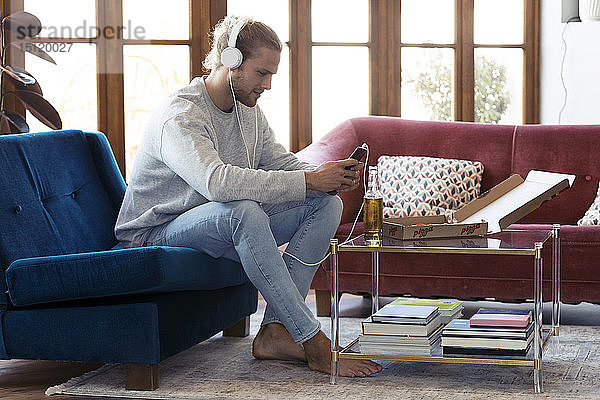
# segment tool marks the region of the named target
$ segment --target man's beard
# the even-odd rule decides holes
[[[255,106],[257,102],[251,95],[246,92],[242,92],[234,87],[234,91],[236,100],[245,105],[249,107],[253,107]]]
[[[247,91],[243,89],[245,85],[242,79],[236,81],[232,79],[233,88],[236,100],[249,107],[254,107],[258,101],[252,95],[254,91]]]

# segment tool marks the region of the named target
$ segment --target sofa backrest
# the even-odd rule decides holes
[[[481,190],[486,191],[510,175],[514,126],[510,126],[454,122],[413,121],[392,117],[372,117],[355,118],[345,121],[308,148],[298,153],[298,157],[317,163],[328,160],[347,158],[354,148],[364,142],[370,146],[369,165],[376,165],[380,155],[424,156],[479,161],[484,164],[484,173]],[[341,193],[344,204],[342,223],[353,221],[362,201],[363,190]]]
[[[80,131],[56,131],[52,132],[0,136],[0,261],[2,269],[6,269],[11,262],[21,258],[103,250],[113,247],[116,243],[113,231],[115,221],[125,190],[125,184],[120,174],[106,138],[101,133],[84,133]]]
[[[510,170],[513,126],[495,125],[486,125],[482,131],[482,124],[455,122],[414,121],[391,118],[372,117],[370,118],[359,118],[352,120],[358,141],[367,143],[370,147],[370,164],[375,165],[380,155],[422,156],[459,159],[483,162],[485,167],[482,183],[482,191],[487,190],[507,177]]]
[[[525,223],[545,223],[576,224],[595,199],[600,179],[600,125],[576,125],[570,126],[540,125],[519,126],[515,135],[514,146],[514,154],[512,171],[525,177],[529,171],[533,169],[554,172],[574,174],[576,178],[572,187],[565,190],[552,200],[546,202],[540,207],[519,221]]]

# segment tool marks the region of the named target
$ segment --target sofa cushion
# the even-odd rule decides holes
[[[25,306],[34,304],[110,296],[192,290],[213,290],[243,284],[248,280],[240,263],[223,258],[217,259],[199,251],[190,248],[153,246],[148,247],[21,259],[12,263],[6,271],[6,281],[11,302],[16,306]]]
[[[577,225],[600,225],[600,184],[599,184],[596,197],[588,210],[587,210],[582,218],[578,220]]]
[[[450,215],[452,210],[456,210],[479,195],[482,177],[484,168],[482,162],[428,157],[400,156],[381,156],[378,161],[378,165],[384,209],[384,217],[399,217],[437,215]]]

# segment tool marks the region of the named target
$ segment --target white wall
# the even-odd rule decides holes
[[[561,124],[600,124],[600,22],[578,22],[569,24],[565,32],[566,50],[563,75],[567,91],[567,103],[562,115]],[[557,124],[559,112],[563,104],[564,94],[560,76],[562,55],[563,51],[562,34],[565,24],[561,22],[561,0],[541,0],[540,97],[540,118],[542,124]]]

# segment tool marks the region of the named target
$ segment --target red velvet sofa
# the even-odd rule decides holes
[[[573,185],[552,200],[547,202],[511,227],[520,229],[551,228],[553,224],[561,224],[561,300],[570,303],[587,302],[600,303],[600,226],[577,226],[577,222],[594,201],[600,178],[600,125],[555,126],[547,125],[527,125],[517,126],[452,122],[412,121],[391,117],[364,117],[345,121],[319,140],[298,153],[299,158],[315,163],[346,158],[359,144],[366,142],[370,148],[369,165],[376,165],[379,155],[405,155],[476,160],[485,164],[481,192],[486,191],[512,174],[517,173],[524,177],[533,169],[577,175]],[[380,296],[409,295],[423,297],[447,297],[465,299],[494,298],[501,301],[521,301],[533,298],[533,263],[529,257],[442,255],[382,254],[380,264]],[[341,252],[339,259],[340,270],[339,287],[341,293],[367,294],[371,292],[371,264],[369,254]],[[362,189],[340,194],[344,204],[341,225],[336,235],[341,240],[346,239],[362,201]],[[318,315],[329,314],[329,260],[326,260],[316,274],[311,287],[316,290]],[[551,245],[544,247],[543,296],[545,300],[551,299]],[[355,234],[363,232],[360,221],[355,229]]]

